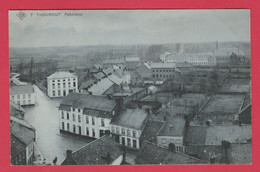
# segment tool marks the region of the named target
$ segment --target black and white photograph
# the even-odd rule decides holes
[[[252,163],[251,95],[250,9],[150,9],[127,10],[9,10],[9,68],[10,118],[10,162],[11,166],[22,165],[50,166],[83,165],[139,165],[248,164]]]

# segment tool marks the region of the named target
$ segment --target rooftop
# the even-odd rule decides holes
[[[32,85],[19,85],[15,86],[11,86],[10,89],[10,95],[25,94],[34,93],[34,90]]]
[[[166,68],[175,68],[176,66],[176,64],[174,63],[151,63],[150,66],[152,68],[163,68],[161,69]]]
[[[91,91],[93,95],[101,95],[105,93],[114,83],[107,78],[103,78],[105,79],[102,79],[95,84],[93,84],[88,90],[90,93]]]
[[[105,75],[101,72],[97,73],[92,75],[97,79],[97,80],[102,79]]]
[[[140,58],[138,57],[129,57],[125,58],[125,61],[128,62],[139,62],[140,60]]]
[[[66,72],[62,71],[60,72],[56,72],[46,78],[49,79],[55,79],[66,78],[70,78],[77,77],[77,76],[69,72]]]
[[[122,59],[107,59],[103,61],[103,64],[123,64],[124,62],[124,60]]]
[[[64,98],[60,105],[59,109],[66,109],[66,107],[70,107],[82,109],[88,109],[97,110],[101,111],[110,112],[115,108],[116,104],[113,100],[106,99],[108,98],[104,96],[89,95],[81,93],[70,93],[69,95]]]
[[[117,85],[120,85],[122,83],[122,79],[121,79],[117,76],[113,74],[111,75],[110,76],[109,74],[108,79]]]
[[[190,156],[173,151],[160,147],[153,143],[146,141],[144,141],[139,151],[135,160],[135,163],[138,164],[206,164],[207,162],[201,160]]]
[[[90,79],[86,81],[83,81],[80,85],[79,89],[84,89],[89,87],[94,84],[95,80],[91,79]]]
[[[72,156],[71,158],[67,158],[63,161],[62,165],[108,165],[110,164],[120,156],[123,155],[123,151],[121,149],[119,144],[115,142],[113,138],[106,135],[104,135],[104,136],[90,143],[76,151],[72,152]]]
[[[141,134],[140,140],[147,140],[151,142],[156,142],[156,135],[163,124],[164,123],[160,121],[148,120],[146,123],[146,124],[143,131],[142,132],[142,136]]]
[[[184,135],[185,125],[185,119],[183,117],[175,116],[171,116],[170,118],[166,120],[166,121],[161,128],[157,134],[157,136],[180,136],[180,137]]]
[[[187,141],[189,145],[221,145],[222,140],[225,140],[231,143],[243,143],[247,140],[252,138],[251,127],[251,125],[244,125],[240,126],[236,125],[225,125],[227,126],[219,125],[213,125],[209,126],[190,126],[187,133]]]
[[[125,127],[136,129],[140,129],[144,126],[142,125],[145,120],[147,116],[146,112],[144,110],[140,109],[126,109],[114,120],[116,121],[111,122],[112,125],[116,125],[120,126]]]
[[[11,156],[15,155],[22,151],[26,149],[26,144],[22,142],[19,138],[12,134],[11,135]]]

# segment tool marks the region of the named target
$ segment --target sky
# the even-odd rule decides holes
[[[208,42],[217,41],[221,42],[230,41],[250,41],[250,10],[242,9],[237,9],[233,10],[72,10],[68,11],[64,10],[40,11],[35,10],[23,11],[26,15],[22,20],[16,16],[19,11],[9,10],[9,47],[35,47],[58,46],[71,46],[104,45],[121,45],[144,44],[158,44],[182,42]],[[68,16],[68,14],[73,14],[77,16]],[[52,15],[48,15],[50,12]]]

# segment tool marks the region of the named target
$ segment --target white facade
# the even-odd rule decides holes
[[[185,146],[183,146],[183,137],[181,136],[157,136],[157,144],[158,146],[168,148],[170,143],[173,143],[175,146],[175,150],[178,152],[185,153]]]
[[[118,135],[119,137],[119,143],[128,147],[139,149],[140,148],[139,139],[143,131],[130,128],[124,127],[123,127],[116,125],[111,125],[110,130],[110,132],[114,135]]]
[[[47,86],[48,96],[51,97],[61,97],[66,96],[71,92],[78,92],[78,80],[77,76],[71,74],[67,72],[63,72],[64,74],[65,75],[59,74],[58,76],[60,77],[56,77],[54,74],[48,77],[47,80]]]
[[[24,93],[20,94],[16,94],[10,95],[10,100],[16,104],[21,105],[21,106],[24,105],[35,105],[36,100],[35,95],[35,93]]]
[[[123,78],[121,78],[123,83],[125,83],[130,84],[131,80],[131,76],[130,73],[126,73],[126,74],[121,77]]]
[[[104,135],[106,130],[110,130],[110,125],[111,119],[98,117],[94,116],[91,116],[91,114],[83,114],[83,109],[70,108],[72,109],[70,111],[60,110],[59,109],[60,121],[59,127],[61,131],[65,131],[76,134],[95,138],[99,138],[103,135]]]

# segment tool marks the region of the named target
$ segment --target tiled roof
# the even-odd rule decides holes
[[[26,126],[25,126],[22,124],[15,121],[14,120],[11,124],[10,129],[11,130],[11,134],[15,135],[16,137],[26,145],[28,145],[33,141],[31,140],[35,139],[35,130],[31,128],[29,128]]]
[[[152,69],[155,68],[163,68],[161,69],[166,68],[175,68],[176,66],[176,64],[174,63],[151,63],[150,66]]]
[[[183,117],[175,116],[170,117],[172,118],[167,119],[167,120],[163,125],[157,134],[157,136],[182,136],[184,135],[185,125],[185,119]]]
[[[87,88],[92,85],[94,84],[95,80],[91,79],[88,80],[81,83],[79,88],[80,90],[83,89]]]
[[[108,165],[110,164],[115,160],[122,155],[123,155],[123,152],[119,144],[115,142],[113,138],[106,135],[104,135],[104,136],[90,143],[76,151],[75,150],[72,154],[72,164],[69,162],[65,160],[66,164],[62,162],[62,165],[75,165],[75,163],[78,165]],[[109,155],[110,162],[111,163],[109,163],[107,158]]]
[[[120,85],[122,83],[122,79],[121,79],[115,75],[113,74],[111,75],[110,76],[109,74],[108,79],[117,85]]]
[[[10,95],[25,94],[33,93],[34,91],[33,86],[31,85],[18,85],[16,86],[11,86],[10,89]]]
[[[84,108],[90,109],[103,111],[108,112],[110,112],[115,108],[116,104],[113,100],[110,100],[108,99],[104,96],[89,95],[80,93],[70,93],[69,95],[64,98],[60,105],[60,109],[64,108],[62,107],[67,107],[69,106],[75,108],[86,109]]]
[[[10,140],[11,144],[11,156],[13,156],[26,149],[26,144],[24,143],[19,139],[15,135],[11,134],[11,142]]]
[[[141,141],[147,140],[151,142],[155,141],[156,143],[156,135],[163,124],[163,122],[159,121],[147,120],[146,124],[143,131],[142,130],[142,134],[140,138]]]
[[[233,125],[224,126],[222,125],[213,125],[209,126],[190,126],[187,133],[186,141],[187,141],[189,145],[221,145],[222,140],[225,140],[231,143],[244,143],[245,140],[252,138],[251,129],[251,125],[241,125],[243,126]]]
[[[89,109],[84,109],[83,114],[84,114],[96,117],[107,118],[111,119],[112,117],[112,113],[111,112],[107,112],[95,110]]]
[[[102,79],[105,75],[101,72],[97,73],[92,75],[97,79],[97,80]]]
[[[112,125],[116,125],[120,126],[125,127],[136,129],[140,129],[144,126],[142,125],[145,120],[147,116],[146,112],[144,110],[140,109],[126,109],[112,122],[111,123]]]
[[[114,83],[107,78],[103,78],[105,79],[102,79],[95,84],[93,84],[88,90],[90,93],[91,91],[93,95],[101,95],[105,93],[109,88],[113,86]]]
[[[56,72],[51,75],[46,78],[49,79],[55,79],[64,78],[68,78],[77,77],[77,76],[69,72]]]
[[[110,68],[102,69],[102,72],[107,76],[113,73],[114,71],[114,69],[109,67]]]
[[[171,151],[168,149],[167,149],[160,147],[153,143],[146,141],[144,141],[141,147],[135,160],[135,163],[138,164],[204,164],[208,163],[204,161],[187,155],[175,152],[176,151]]]

